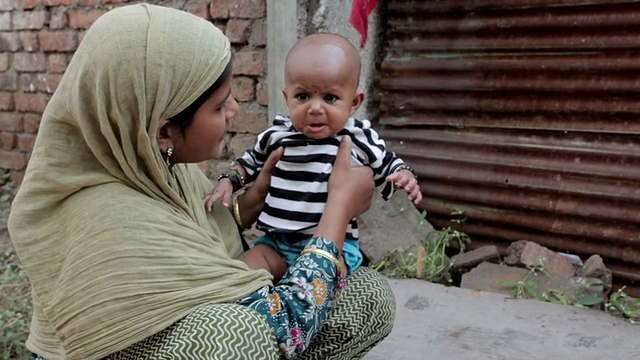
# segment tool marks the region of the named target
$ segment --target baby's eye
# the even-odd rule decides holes
[[[309,98],[307,94],[303,93],[299,93],[294,96],[294,98],[300,101],[307,101]]]
[[[331,104],[334,103],[340,99],[338,97],[334,95],[329,94],[324,96],[324,101]]]

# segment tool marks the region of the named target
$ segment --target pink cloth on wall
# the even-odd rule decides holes
[[[350,22],[354,27],[361,35],[361,47],[365,46],[367,38],[368,24],[368,17],[378,4],[379,0],[353,0],[352,6],[352,10],[350,18]]]

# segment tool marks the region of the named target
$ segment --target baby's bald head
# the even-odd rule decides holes
[[[285,82],[287,82],[292,72],[304,71],[310,67],[327,69],[328,70],[336,70],[340,69],[343,74],[348,77],[348,83],[352,84],[355,90],[358,86],[360,76],[361,66],[360,56],[354,45],[348,40],[340,35],[327,33],[319,33],[307,36],[298,41],[291,49],[286,59],[285,68]]]

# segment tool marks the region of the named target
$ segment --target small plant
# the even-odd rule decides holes
[[[503,280],[500,284],[511,288],[510,294],[515,298],[528,299],[541,299],[537,292],[538,283],[534,280],[538,273],[542,273],[548,276],[548,272],[545,270],[543,258],[542,260],[541,258],[540,265],[536,266],[527,266],[529,270],[522,280],[518,281],[508,280]]]
[[[0,353],[0,358],[6,359],[21,358],[28,358],[30,354],[27,350],[24,345],[29,332],[30,320],[32,312],[29,283],[26,273],[13,252],[6,252],[0,259],[0,343],[2,346]]]
[[[388,276],[396,278],[421,278],[434,283],[448,284],[452,282],[451,276],[452,260],[445,252],[454,244],[458,247],[460,253],[464,252],[466,245],[472,241],[467,234],[451,227],[447,227],[440,230],[431,231],[421,246],[417,248],[416,254],[395,250],[384,259],[372,267]],[[456,217],[451,221],[459,223],[464,222],[463,211],[456,210],[451,214]],[[427,228],[426,211],[422,211],[419,225]],[[386,215],[393,217],[408,209],[401,208],[390,212]]]
[[[604,306],[604,310],[611,313],[622,316],[628,323],[636,324],[640,323],[640,299],[634,298],[624,292],[624,286],[612,294]]]

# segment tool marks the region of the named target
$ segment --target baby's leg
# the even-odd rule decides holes
[[[277,283],[282,277],[287,269],[287,265],[281,255],[273,248],[265,244],[257,244],[246,253],[243,260],[251,269],[267,269],[274,277],[273,284]]]

